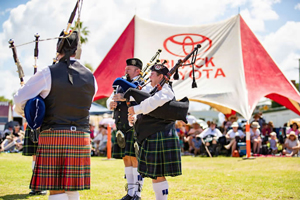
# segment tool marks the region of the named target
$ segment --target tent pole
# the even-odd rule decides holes
[[[251,154],[251,149],[250,134],[250,126],[249,121],[247,121],[246,128],[246,148],[247,158],[250,158]]]
[[[107,127],[107,133],[108,131],[107,136],[107,159],[111,159],[111,127],[109,123]]]

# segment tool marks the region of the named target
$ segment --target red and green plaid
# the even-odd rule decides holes
[[[39,137],[39,143],[37,151],[36,163],[30,185],[30,188],[34,190],[65,190],[69,191],[90,189],[90,137],[89,133],[77,131],[61,130],[55,131],[42,131]]]

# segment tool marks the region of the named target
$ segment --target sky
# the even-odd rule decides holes
[[[82,63],[90,63],[95,70],[126,27],[135,14],[145,19],[171,24],[184,25],[199,25],[217,22],[227,19],[240,13],[242,17],[281,70],[288,79],[299,81],[300,37],[300,2],[295,0],[183,0],[145,0],[141,1],[135,0],[84,0],[80,19],[90,32],[87,44],[82,45]],[[8,39],[14,39],[16,45],[32,41],[36,33],[40,33],[40,39],[57,37],[63,28],[65,29],[71,12],[75,5],[76,0],[0,0],[0,75],[0,95],[10,99],[20,86],[11,50],[8,44]],[[34,56],[33,58],[34,43],[18,47],[17,52],[25,74],[25,82],[33,75]],[[39,43],[39,51],[38,68],[41,69],[51,64],[56,52],[56,39]]]

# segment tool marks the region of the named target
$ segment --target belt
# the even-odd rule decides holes
[[[86,132],[90,132],[88,128],[79,127],[73,126],[60,126],[56,127],[51,127],[48,129],[45,130],[64,130],[77,131]]]

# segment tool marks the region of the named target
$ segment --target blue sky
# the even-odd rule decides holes
[[[295,0],[187,0],[183,1],[179,0],[113,0],[105,1],[93,0],[83,1],[83,6],[81,19],[90,31],[89,42],[83,48],[83,63],[89,63],[96,68],[120,35],[135,13],[143,18],[147,19],[171,24],[186,25],[196,25],[212,23],[227,19],[237,14],[239,10],[243,18],[254,33],[288,79],[294,79],[298,83],[299,76],[298,72],[300,53],[300,2]],[[8,47],[7,41],[11,38],[15,39],[16,44],[32,41],[36,32],[40,33],[41,38],[54,37],[58,35],[65,27],[71,11],[75,5],[74,0],[0,0],[0,70],[4,77],[0,81],[0,94],[12,100],[12,95],[19,87],[18,78],[13,61],[11,51]],[[26,75],[25,81],[32,75],[33,56],[33,45],[28,45],[23,47],[18,48],[18,54]],[[38,63],[41,68],[45,67],[50,64],[55,54],[55,41],[40,43],[40,55]]]

